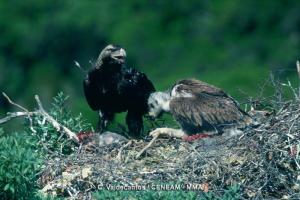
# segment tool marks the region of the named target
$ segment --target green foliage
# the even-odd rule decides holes
[[[204,200],[236,200],[240,199],[240,194],[239,196],[240,188],[238,185],[235,185],[230,187],[221,194],[210,192],[205,193],[203,192],[200,193],[195,191],[182,191],[184,190],[167,191],[143,190],[139,191],[128,191],[102,190],[95,193],[94,194],[94,198],[97,199],[117,199],[144,200],[152,200],[156,199],[167,200],[182,199],[193,200],[197,199]]]
[[[39,149],[44,150],[39,153],[43,154],[51,152],[55,152],[59,154],[68,154],[72,152],[75,146],[75,144],[70,140],[68,138],[65,134],[59,132],[54,128],[52,124],[47,121],[41,116],[34,116],[33,119],[33,127],[32,127],[35,131],[34,138]],[[91,130],[91,125],[84,120],[81,114],[77,116],[72,116],[70,109],[66,107],[66,102],[69,97],[60,92],[57,96],[53,98],[52,108],[51,106],[49,113],[57,122],[67,127],[72,131],[76,133],[87,130]],[[29,128],[29,124],[27,124],[27,132],[33,132]]]
[[[47,121],[40,115],[32,117],[32,128],[30,125],[30,121],[26,121],[25,126],[27,131],[8,135],[4,133],[3,129],[0,128],[0,179],[0,199],[46,199],[49,197],[41,197],[36,195],[37,188],[36,181],[37,177],[36,175],[39,171],[41,167],[43,159],[53,155],[71,153],[75,146],[65,135],[60,133]],[[72,131],[77,132],[91,129],[91,125],[83,119],[81,114],[75,117],[74,118],[66,106],[67,96],[60,92],[56,97],[53,98],[53,102],[49,112],[50,115],[61,124],[71,129]]]
[[[53,99],[52,107],[50,110],[50,115],[63,125],[70,128],[73,132],[78,132],[91,129],[91,125],[85,120],[81,114],[77,116],[72,116],[71,110],[66,105],[66,103],[70,96],[66,96],[63,92],[59,92]]]
[[[10,135],[6,135],[0,130],[1,134],[0,139],[0,199],[31,199],[35,195],[36,185],[36,175],[39,170],[41,166],[41,159],[38,154],[34,149],[34,145],[29,137],[24,133],[15,133]]]
[[[226,190],[225,191],[223,195],[219,195],[215,193],[211,192],[206,193],[205,192],[203,196],[201,196],[200,200],[239,200],[240,198],[240,194],[239,196],[240,191],[240,187],[239,185],[235,185],[230,187]]]
[[[94,194],[94,198],[97,199],[112,199],[121,200],[125,199],[136,200],[167,200],[182,199],[195,200],[197,196],[198,195],[194,192],[176,191],[153,191],[149,190],[141,191],[114,191],[102,190],[104,191],[99,191]]]

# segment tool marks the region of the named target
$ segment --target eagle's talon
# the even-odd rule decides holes
[[[172,133],[173,129],[167,128],[158,128],[153,131],[149,133],[151,134],[148,134],[153,137],[157,137],[161,135],[164,135],[172,137],[173,135]]]
[[[151,134],[152,137],[158,137],[159,135],[160,134],[156,132],[156,133]]]
[[[160,133],[161,132],[159,132],[156,130],[155,130],[151,132],[150,133],[149,135],[153,137],[158,137]]]
[[[164,128],[158,128],[156,129],[151,132],[150,133],[149,135],[153,137],[157,137],[163,133],[165,133]]]

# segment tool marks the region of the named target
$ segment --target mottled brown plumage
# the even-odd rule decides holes
[[[181,126],[183,132],[188,135],[191,135],[208,131],[210,132],[221,133],[229,129],[233,129],[242,128],[252,123],[251,117],[241,109],[236,101],[221,89],[198,80],[192,79],[186,79],[177,82],[171,89],[169,94],[167,93],[157,92],[151,95],[148,101],[150,109],[150,115],[157,117],[161,111],[170,112],[174,118]]]
[[[225,129],[230,128],[241,128],[252,122],[251,118],[243,111],[239,107],[237,102],[222,90],[216,87],[194,79],[189,79],[176,82],[178,83],[173,86],[171,94],[170,109],[171,114],[174,116],[175,120],[179,122],[187,134],[194,134],[198,132],[215,130],[220,133]],[[174,98],[171,96],[177,96]]]
[[[177,82],[172,88],[173,90],[176,86],[176,92],[181,92],[186,91],[193,94],[198,94],[205,93],[210,94],[216,96],[224,96],[228,97],[228,95],[222,90],[221,89],[199,80],[193,79],[185,79]]]

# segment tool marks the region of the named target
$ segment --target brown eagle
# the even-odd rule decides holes
[[[252,118],[245,112],[241,110],[237,102],[230,96],[222,90],[216,87],[195,79],[186,79],[177,82],[168,92],[156,92],[151,94],[148,100],[149,111],[149,115],[154,118],[159,116],[163,112],[169,112],[180,125],[182,129],[162,128],[158,128],[151,132],[150,135],[157,136],[161,134],[165,134],[174,137],[178,137],[187,140],[191,140],[191,136],[200,135],[205,133],[209,133],[208,136],[215,134],[221,134],[227,130],[231,134],[235,134],[241,131],[237,130],[253,123]]]

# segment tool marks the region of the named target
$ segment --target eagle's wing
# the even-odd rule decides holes
[[[94,110],[100,110],[101,104],[101,100],[103,100],[103,95],[101,95],[105,92],[99,85],[99,79],[97,79],[97,71],[95,70],[91,70],[83,82],[84,93],[87,101],[90,107]]]
[[[179,94],[180,97],[180,93],[191,94],[194,96],[203,95],[207,94],[209,96],[222,97],[230,99],[237,105],[235,106],[239,106],[239,103],[229,95],[221,89],[219,88],[204,82],[194,79],[183,79],[185,80],[178,81],[173,87],[174,92]]]
[[[151,93],[155,91],[154,85],[152,83],[145,74],[140,72],[136,72],[134,78],[134,82],[136,83],[136,87],[140,89],[137,91],[140,93],[137,95],[141,96],[142,94],[143,98],[146,97],[146,101]]]
[[[131,68],[128,68],[122,72],[123,76],[122,81],[119,82],[118,86],[118,90],[121,95],[126,99],[128,100],[127,104],[128,104],[130,110],[134,110],[141,113],[146,113],[148,109],[147,102],[148,99],[151,93],[155,91],[155,89],[152,83],[147,77],[145,74],[140,72],[135,69]]]
[[[195,94],[200,94],[205,93],[210,94],[216,96],[228,96],[223,90],[207,83],[194,79],[183,79],[185,80],[178,81],[174,86],[178,91],[176,92],[184,91]]]
[[[181,125],[183,129],[187,129],[188,132],[195,132],[203,130],[214,129],[219,130],[225,127],[232,127],[237,125],[243,122],[245,117],[244,114],[236,104],[231,98],[215,96],[204,93],[200,93],[195,97],[189,97],[173,98],[170,102],[170,110],[173,116]]]
[[[122,81],[120,82],[118,86],[120,92],[127,93],[133,92],[135,97],[138,96],[142,96],[147,95],[147,99],[149,94],[155,91],[155,89],[152,83],[147,77],[145,74],[140,72],[135,69],[131,68],[126,68],[126,69],[122,71],[123,77]]]

